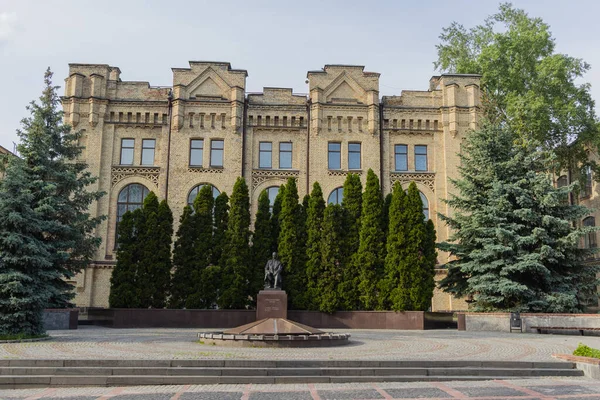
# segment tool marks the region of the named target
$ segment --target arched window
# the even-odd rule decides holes
[[[597,248],[596,233],[595,231],[587,233],[584,237],[584,247],[587,248]],[[591,216],[586,218],[583,221],[583,226],[586,227],[595,227],[595,218]]]
[[[214,197],[215,198],[220,195],[220,191],[215,187],[213,185],[207,184],[202,184],[195,186],[189,193],[187,202],[189,206],[193,207],[193,204],[196,197],[201,188],[208,185],[212,187],[213,198]]]
[[[428,200],[425,195],[421,192],[419,192],[423,205],[423,213],[425,217],[425,221],[429,219],[429,204]]]
[[[270,211],[272,211],[275,199],[279,192],[280,187],[278,186],[273,186],[266,189],[265,189],[268,195],[270,204]]]
[[[560,176],[557,180],[557,186],[558,188],[563,187],[568,185],[568,179],[566,175],[562,175],[564,176]]]
[[[128,211],[133,211],[137,209],[142,207],[145,197],[149,194],[149,190],[141,184],[135,183],[126,186],[121,190],[118,196],[117,205],[117,224],[120,222],[124,214]]]
[[[328,198],[328,204],[341,204],[343,199],[343,187],[338,187],[332,191]]]

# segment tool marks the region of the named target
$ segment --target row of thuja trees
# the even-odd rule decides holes
[[[291,178],[280,189],[272,207],[266,190],[259,197],[253,232],[251,228],[249,192],[245,180],[238,177],[230,199],[224,192],[214,199],[210,185],[204,186],[199,192],[192,207],[186,206],[181,216],[175,242],[172,247],[173,217],[166,201],[159,202],[154,192],[147,195],[142,208],[125,214],[118,228],[117,262],[111,281],[110,306],[136,308],[202,308],[241,309],[254,307],[258,290],[263,287],[264,265],[273,252],[277,252],[284,267],[283,286],[287,292],[291,308],[332,312],[339,310],[428,310],[433,293],[436,257],[434,224],[425,220],[421,198],[415,183],[411,183],[406,191],[397,182],[384,200],[377,175],[369,169],[364,192],[359,175],[349,174],[344,184],[342,204],[325,204],[320,184],[315,183],[310,194],[300,203],[295,179]]]

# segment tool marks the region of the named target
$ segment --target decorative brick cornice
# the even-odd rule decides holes
[[[413,173],[415,172],[401,172],[403,173],[395,172],[391,172],[390,175],[390,182],[393,187],[395,182],[399,182],[402,184],[410,183],[411,182],[420,183],[430,188],[435,193],[435,173],[431,172]]]
[[[188,172],[193,173],[199,173],[218,174],[222,174],[224,170],[223,168],[219,168],[211,167],[213,168],[193,167],[188,167]]]
[[[353,170],[347,171],[349,170],[329,170],[328,173],[329,176],[342,176],[344,177],[351,173],[351,174],[355,174],[360,176],[362,175],[362,171],[360,170]]]
[[[137,176],[145,178],[149,180],[158,186],[158,182],[160,173],[160,167],[124,166],[113,166],[111,169],[111,182],[112,186],[124,179],[131,176]]]
[[[252,172],[252,186],[254,190],[262,183],[268,180],[273,179],[278,179],[284,181],[291,177],[298,181],[299,171],[295,170],[284,170],[254,169]]]

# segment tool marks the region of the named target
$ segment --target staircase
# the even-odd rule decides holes
[[[69,360],[0,360],[0,389],[44,387],[164,385],[205,384],[235,384],[316,383],[428,381],[514,379],[540,377],[583,377],[583,372],[575,368],[574,363],[564,362],[480,361],[376,361],[326,360],[320,361],[298,360]]]

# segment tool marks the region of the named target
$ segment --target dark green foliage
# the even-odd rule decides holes
[[[250,234],[250,217],[248,188],[244,179],[240,177],[236,181],[230,201],[230,213],[225,245],[221,262],[222,276],[221,282],[222,286],[218,302],[220,308],[231,309],[244,309],[250,304],[250,290],[249,283],[251,279],[250,268],[251,256],[249,244]]]
[[[554,188],[546,171],[551,159],[533,142],[516,142],[517,134],[510,129],[487,124],[468,136],[461,156],[460,179],[452,181],[458,190],[447,202],[455,211],[453,216],[440,216],[454,231],[449,243],[442,243],[439,248],[452,254],[457,259],[448,265],[450,275],[440,283],[443,289],[456,295],[472,297],[474,310],[511,310],[535,312],[581,312],[589,303],[597,303],[597,266],[584,263],[584,258],[590,254],[589,250],[577,249],[581,235],[597,228],[574,228],[572,221],[577,221],[589,214],[589,210],[577,205],[570,205],[562,201],[574,187]]]
[[[138,307],[145,308],[151,307],[153,300],[153,296],[155,292],[153,270],[155,266],[153,262],[153,255],[158,244],[155,232],[156,232],[158,221],[158,211],[159,201],[157,196],[151,191],[144,200],[142,210],[142,216],[137,222],[135,229],[139,231],[138,238],[138,244],[141,254],[137,266],[137,281],[139,297],[138,300]]]
[[[580,343],[576,349],[574,350],[573,355],[578,356],[595,358],[600,359],[600,350],[593,348],[590,347]]]
[[[280,216],[285,189],[285,185],[280,185],[278,193],[273,204],[271,221],[272,227],[271,231],[273,238],[272,244],[273,244],[272,252],[278,252],[278,245],[280,229]]]
[[[306,257],[307,261],[306,265],[307,283],[307,308],[311,310],[315,310],[319,308],[319,295],[318,286],[321,270],[321,261],[322,257],[321,252],[322,228],[325,205],[322,190],[318,182],[315,182],[308,202],[306,227],[307,233]]]
[[[406,306],[405,310],[427,311],[431,305],[431,301],[435,285],[434,280],[434,272],[435,262],[431,264],[431,257],[427,257],[425,252],[426,248],[430,250],[434,243],[429,242],[431,232],[428,233],[425,221],[424,222],[423,206],[419,191],[415,183],[411,182],[409,186],[407,195],[405,201],[406,206],[405,211],[406,218],[405,235],[406,240],[403,250],[403,263],[409,271],[409,283],[408,288],[410,301]]]
[[[362,205],[359,249],[354,260],[355,265],[359,270],[359,281],[358,288],[360,295],[361,310],[373,310],[377,308],[378,304],[378,294],[377,285],[383,275],[385,237],[383,229],[383,200],[378,178],[370,168],[367,175],[367,180]]]
[[[387,233],[389,225],[389,212],[392,199],[392,193],[390,193],[385,196],[383,206],[383,226],[384,232],[387,236]]]
[[[47,284],[61,275],[53,269],[52,258],[52,245],[44,240],[45,219],[37,211],[38,204],[50,195],[44,188],[43,182],[36,179],[38,175],[22,160],[15,158],[10,160],[5,177],[1,184],[0,197],[0,247],[1,251],[0,270],[0,334],[13,334],[38,335],[44,332],[42,324],[42,312],[54,290]]]
[[[42,334],[41,312],[44,307],[67,307],[74,294],[72,285],[66,283],[88,263],[99,245],[99,239],[93,236],[93,231],[102,218],[90,218],[87,208],[104,194],[87,188],[97,180],[86,171],[87,165],[75,162],[82,149],[76,144],[80,134],[72,132],[70,126],[62,124],[63,113],[57,110],[60,100],[51,81],[52,74],[48,68],[45,75],[45,87],[39,103],[32,102],[28,108],[32,116],[22,120],[23,130],[18,131],[21,141],[18,149],[22,159],[13,158],[9,160],[5,178],[0,188],[0,292],[0,333],[33,335]]]
[[[435,287],[435,268],[437,260],[436,242],[437,238],[434,224],[430,218],[426,223],[426,238],[422,247],[423,249],[423,259],[420,263],[421,267],[421,277],[423,285],[421,289],[420,298],[420,303],[425,311],[431,305],[431,301]],[[417,301],[417,309],[420,309],[419,305],[419,301]]]
[[[169,291],[172,265],[171,258],[171,250],[173,231],[173,216],[170,208],[166,200],[160,202],[157,214],[157,227],[153,235],[156,239],[157,245],[151,259],[145,261],[152,265],[151,273],[154,279],[151,308],[166,308],[166,301]]]
[[[330,204],[325,208],[322,227],[321,257],[320,269],[317,276],[318,309],[323,312],[331,313],[341,309],[343,300],[339,295],[339,286],[342,282],[345,265],[346,256],[344,240],[345,236],[344,212],[341,206],[337,204]]]
[[[380,308],[387,310],[391,309],[401,311],[410,309],[410,297],[409,293],[410,283],[410,273],[409,266],[404,261],[405,248],[407,240],[407,235],[406,228],[407,224],[406,201],[406,195],[399,182],[396,182],[393,187],[389,213],[389,227],[386,248],[386,256],[384,266],[385,277],[380,283]]]
[[[343,280],[338,288],[340,297],[342,298],[342,308],[345,310],[357,310],[360,306],[360,293],[359,291],[360,269],[356,262],[355,257],[359,247],[359,235],[362,207],[362,186],[359,174],[348,174],[343,186],[344,195],[342,202],[342,207],[344,215],[345,232],[345,236],[344,240],[345,244],[344,250],[346,254],[344,263],[345,267],[343,270]]]
[[[284,268],[284,278],[283,285],[288,294],[288,301],[292,309],[305,309],[306,289],[305,252],[304,243],[301,243],[304,228],[302,223],[300,206],[298,202],[298,193],[295,178],[289,178],[285,187],[279,218],[280,226],[278,245],[278,252],[279,258]]]
[[[437,46],[438,56],[435,66],[443,72],[481,74],[482,94],[485,115],[495,124],[510,126],[513,132],[523,140],[535,140],[556,153],[558,162],[556,170],[565,170],[575,163],[587,164],[590,160],[587,153],[590,148],[597,149],[600,142],[593,100],[590,93],[590,85],[582,79],[590,67],[585,61],[555,52],[556,44],[548,25],[539,18],[530,18],[524,10],[515,8],[509,3],[500,4],[499,12],[486,19],[484,23],[468,30],[455,21],[439,35],[442,43]]]
[[[224,192],[215,198],[214,207],[214,225],[213,246],[211,258],[211,263],[217,266],[222,256],[223,247],[225,243],[225,235],[227,228],[229,213],[229,196]]]
[[[195,242],[197,237],[195,219],[191,206],[185,206],[180,221],[179,227],[176,236],[173,253],[173,262],[174,272],[171,284],[171,296],[169,300],[169,308],[184,308],[186,299],[197,289],[193,287],[192,275],[195,269]]]
[[[111,276],[111,284],[109,298],[109,306],[112,308],[135,308],[139,307],[140,292],[138,278],[138,266],[141,254],[139,232],[137,228],[142,217],[142,212],[140,208],[132,212],[126,212],[123,216],[118,226],[117,251],[117,262]]]
[[[252,273],[251,293],[254,298],[264,285],[264,268],[267,261],[271,257],[273,245],[273,239],[271,231],[272,227],[271,223],[270,204],[268,193],[265,189],[261,193],[258,199],[258,207],[254,227],[254,232],[252,238],[252,263],[251,267]]]

